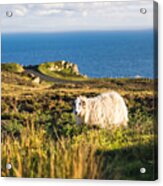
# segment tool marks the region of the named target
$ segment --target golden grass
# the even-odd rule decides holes
[[[2,176],[29,177],[39,177],[62,178],[78,178],[101,179],[105,178],[106,173],[107,175],[107,179],[111,178],[112,174],[111,173],[113,166],[115,166],[117,162],[122,161],[121,156],[121,150],[123,153],[123,149],[137,148],[139,149],[134,151],[139,153],[135,155],[138,156],[144,151],[144,149],[140,152],[139,146],[147,144],[152,145],[152,141],[154,140],[154,134],[149,135],[149,133],[140,135],[141,131],[139,127],[135,127],[132,129],[128,129],[124,130],[123,128],[107,131],[103,130],[89,130],[79,135],[72,137],[59,137],[56,130],[55,135],[58,140],[54,140],[51,136],[48,136],[46,132],[42,126],[35,126],[33,122],[30,120],[26,127],[22,130],[19,138],[7,136],[2,141],[2,155],[3,159],[2,164]],[[113,152],[118,150],[119,152],[116,156],[112,158],[112,162],[106,159],[113,156],[109,155],[108,158],[103,152]],[[8,170],[5,168],[7,163],[12,163],[12,169]],[[116,179],[116,174],[114,176]]]
[[[77,85],[53,85],[44,82],[39,85],[22,84],[21,78],[15,75],[15,79],[19,79],[16,83],[12,82],[8,83],[6,75],[6,81],[2,83],[2,142],[1,146],[2,152],[2,176],[27,177],[63,178],[108,179],[131,179],[154,180],[158,175],[153,175],[156,165],[156,161],[154,157],[154,148],[157,148],[156,120],[153,114],[156,108],[154,106],[154,95],[153,85],[151,80],[106,80],[104,83],[100,81],[96,84]],[[120,93],[124,97],[129,109],[129,125],[127,129],[121,128],[109,130],[89,128],[85,126],[77,128],[72,114],[72,101],[79,95],[93,96],[113,88]],[[147,167],[147,174],[141,175],[139,171],[140,167]],[[6,163],[12,163],[12,169],[6,170]],[[129,81],[129,84],[123,85],[126,81]],[[144,83],[147,88],[143,89]]]
[[[99,159],[94,156],[96,149],[94,145],[90,146],[85,146],[84,143],[75,144],[71,145],[71,139],[58,138],[57,142],[47,137],[44,130],[40,128],[36,131],[32,126],[26,128],[22,131],[20,140],[15,138],[13,139],[8,135],[2,143],[2,155],[3,159],[2,164],[2,176],[30,177],[40,177],[63,178],[83,178],[87,176],[87,178],[96,178],[98,171],[97,166],[100,162]],[[12,170],[10,171],[4,168],[7,163],[12,163]]]

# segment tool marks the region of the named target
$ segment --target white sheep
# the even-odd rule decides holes
[[[75,115],[77,124],[84,124],[82,123],[89,125],[97,125],[102,128],[106,128],[114,125],[115,126],[121,126],[119,125],[127,126],[128,118],[128,110],[125,103],[123,98],[118,93],[114,91],[109,91],[111,92],[103,93],[96,97],[90,98],[84,97],[86,96],[79,96],[75,101],[74,113]]]

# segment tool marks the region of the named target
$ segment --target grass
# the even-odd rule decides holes
[[[43,63],[38,66],[37,70],[43,74],[44,74],[51,77],[60,79],[65,80],[81,81],[84,81],[88,78],[85,78],[81,75],[80,74],[78,75],[74,74],[71,70],[72,69],[67,69],[65,68],[59,72],[55,71],[51,71],[49,68],[52,66],[56,66],[56,65],[60,67],[61,66],[61,62],[59,61],[55,62],[49,62]]]
[[[16,63],[4,63],[0,65],[2,66],[1,67],[2,71],[6,71],[10,72],[19,73],[23,72],[24,70],[22,66]]]
[[[2,148],[2,176],[27,177],[73,178],[94,179],[106,179],[153,180],[157,178],[157,121],[155,104],[157,101],[157,97],[153,89],[155,81],[147,79],[106,79],[86,81],[84,84],[48,84],[44,82],[37,86],[32,84],[29,78],[22,74],[3,72],[2,77]],[[113,89],[119,92],[124,98],[129,110],[129,126],[126,128],[118,128],[106,130],[98,128],[90,127],[84,125],[80,126],[76,126],[74,117],[72,111],[72,103],[78,95],[85,95],[89,97],[98,95],[101,92],[107,91],[109,89]],[[139,172],[141,167],[145,167],[147,171],[144,175]],[[12,169],[6,170],[6,163],[12,163]]]

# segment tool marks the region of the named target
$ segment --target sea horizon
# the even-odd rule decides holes
[[[62,60],[68,61],[77,64],[81,73],[89,76],[90,77],[100,78],[111,77],[133,77],[137,76],[149,78],[154,78],[154,65],[153,42],[153,37],[154,31],[151,29],[146,29],[144,30],[108,30],[98,31],[94,30],[86,31],[51,32],[38,32],[6,33],[2,33],[1,37],[2,43],[2,62],[13,62],[18,63],[24,66],[31,65],[37,65],[41,63]]]

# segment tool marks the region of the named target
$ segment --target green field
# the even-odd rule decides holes
[[[27,177],[73,178],[96,179],[120,179],[153,180],[157,178],[157,109],[156,111],[157,96],[154,90],[154,80],[146,79],[96,79],[90,80],[77,84],[69,83],[65,84],[51,83],[42,81],[40,84],[34,84],[29,76],[23,72],[19,73],[2,69],[2,126],[2,176]],[[109,90],[114,90],[120,93],[124,98],[129,110],[129,122],[127,128],[101,129],[96,127],[80,126],[76,126],[74,116],[72,112],[72,106],[73,102],[77,96],[82,95],[90,97],[98,95],[99,93],[108,91]],[[6,163],[12,163],[12,169],[6,170]],[[140,167],[146,167],[146,173],[140,174]]]

